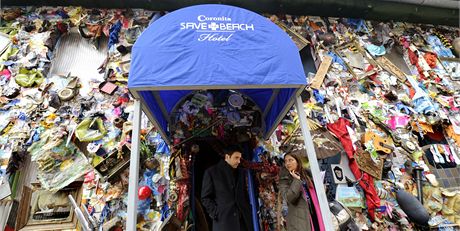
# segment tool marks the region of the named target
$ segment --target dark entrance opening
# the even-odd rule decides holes
[[[218,163],[222,158],[220,155],[223,146],[221,142],[215,138],[211,137],[206,138],[197,139],[192,143],[199,145],[200,150],[194,158],[193,172],[194,176],[194,184],[193,189],[195,200],[195,209],[194,213],[195,225],[195,231],[208,231],[212,230],[212,219],[208,215],[201,203],[201,191],[203,180],[204,173],[206,169]]]

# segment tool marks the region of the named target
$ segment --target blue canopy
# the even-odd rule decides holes
[[[134,97],[141,100],[143,110],[165,139],[170,141],[168,126],[172,111],[182,100],[194,90],[225,89],[234,89],[239,91],[252,99],[262,111],[264,127],[264,138],[267,138],[292,106],[295,98],[306,85],[306,79],[297,47],[286,33],[268,19],[255,13],[241,8],[224,5],[208,4],[188,7],[170,13],[153,22],[139,37],[133,47],[128,87]]]

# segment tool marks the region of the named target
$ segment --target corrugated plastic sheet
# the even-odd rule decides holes
[[[107,53],[107,38],[100,39],[98,49],[89,41],[80,36],[79,32],[77,30],[73,30],[68,34],[63,36],[58,43],[55,52],[55,56],[52,61],[52,65],[48,77],[52,77],[56,75],[61,75],[65,76],[70,72],[72,76],[76,76],[79,77],[82,88],[80,88],[80,95],[85,96],[91,88],[89,86],[90,80],[96,80],[103,81],[103,74],[99,73],[97,69],[105,60]]]

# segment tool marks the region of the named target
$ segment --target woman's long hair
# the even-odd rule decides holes
[[[296,161],[297,163],[297,167],[296,172],[298,172],[302,181],[306,182],[308,185],[312,185],[312,181],[310,175],[307,170],[303,168],[302,162],[300,156],[296,154],[292,153],[289,153],[285,154],[284,159],[284,161],[286,157],[289,156],[293,157]]]

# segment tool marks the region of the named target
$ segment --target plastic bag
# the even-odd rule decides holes
[[[43,81],[44,79],[43,74],[35,69],[29,71],[29,70],[23,68],[18,72],[20,73],[16,75],[15,80],[17,84],[23,87],[31,87],[35,85],[40,85]]]
[[[100,117],[96,117],[94,118],[88,118],[84,119],[80,124],[79,123],[76,129],[75,134],[78,139],[83,142],[90,142],[98,140],[104,137],[107,132],[106,128],[104,126],[103,121]]]

